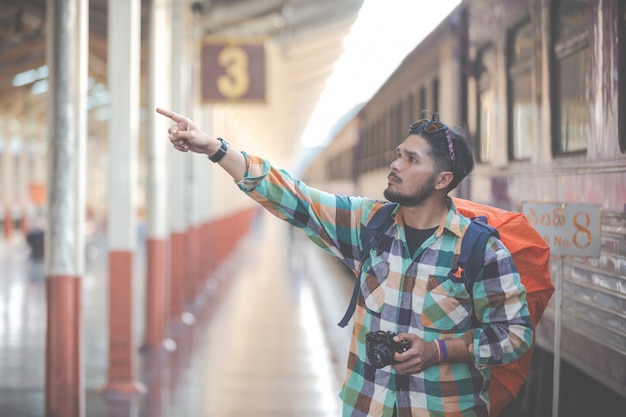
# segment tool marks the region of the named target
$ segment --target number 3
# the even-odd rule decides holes
[[[227,47],[220,52],[218,56],[218,64],[225,68],[225,75],[220,76],[217,80],[217,87],[220,93],[227,98],[232,99],[240,97],[248,91],[250,84],[250,80],[248,71],[249,63],[248,55],[242,48],[236,47]]]

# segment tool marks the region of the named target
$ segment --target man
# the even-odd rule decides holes
[[[397,148],[384,195],[389,201],[399,203],[393,214],[395,221],[380,241],[380,247],[362,262],[361,227],[386,203],[365,198],[333,195],[311,188],[260,158],[235,151],[222,138],[211,138],[186,117],[158,108],[158,112],[177,122],[169,130],[169,138],[175,149],[206,154],[230,174],[240,188],[274,215],[302,229],[314,243],[340,259],[360,277],[361,293],[356,309],[346,377],[342,392],[344,416],[406,417],[411,416],[488,416],[489,402],[487,391],[490,376],[489,367],[518,359],[530,348],[533,334],[523,288],[510,254],[498,239],[491,237],[487,244],[483,269],[468,292],[457,271],[453,271],[454,259],[459,256],[461,237],[471,221],[458,213],[448,194],[473,168],[472,154],[461,131],[449,128],[434,115],[432,120],[422,119],[410,125],[408,137]],[[411,344],[407,350],[393,354],[392,364],[378,368],[366,355],[366,334],[378,331],[398,333],[393,340],[399,344]]]

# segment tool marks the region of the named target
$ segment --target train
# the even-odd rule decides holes
[[[626,2],[619,0],[465,0],[411,51],[377,92],[340,122],[326,145],[317,149],[301,178],[309,185],[329,192],[381,199],[396,146],[406,138],[409,124],[436,111],[443,122],[466,129],[477,166],[453,193],[458,196],[520,213],[525,202],[592,203],[600,207],[600,256],[551,256],[552,281],[560,280],[561,302],[559,326],[560,394],[560,415],[570,416],[622,414],[626,406],[626,116],[626,67]],[[510,415],[551,416],[557,306],[554,296],[536,330],[533,367]],[[557,274],[556,261],[562,261],[562,273]]]

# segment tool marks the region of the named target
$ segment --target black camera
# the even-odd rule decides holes
[[[392,339],[397,334],[389,331],[377,331],[375,332],[370,332],[366,334],[366,348],[367,356],[372,366],[379,369],[395,362],[393,358],[395,352],[400,353],[408,350],[411,346],[410,341],[406,340],[396,342]]]

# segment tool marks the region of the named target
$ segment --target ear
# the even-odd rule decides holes
[[[453,173],[450,171],[443,171],[439,173],[438,173],[436,178],[435,185],[435,189],[440,190],[445,190],[450,184],[453,180]]]

